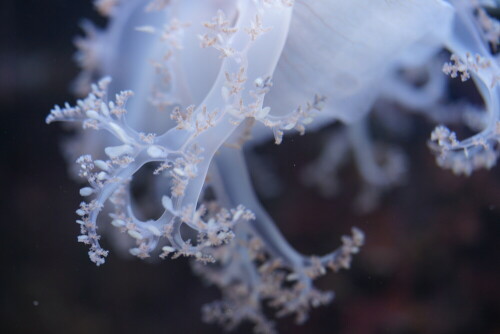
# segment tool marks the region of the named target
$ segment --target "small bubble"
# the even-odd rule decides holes
[[[36,300],[33,301],[33,306],[35,306],[35,307],[39,305],[39,302]]]

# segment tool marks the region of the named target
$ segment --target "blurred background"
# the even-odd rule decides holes
[[[63,140],[71,135],[58,124],[47,126],[43,120],[54,104],[75,101],[68,87],[78,71],[72,60],[74,36],[80,34],[79,22],[86,17],[104,26],[88,0],[3,0],[0,5],[0,108],[2,120],[0,130],[0,201],[2,215],[1,252],[3,270],[0,287],[0,332],[8,333],[221,333],[220,327],[201,323],[201,305],[220,297],[217,289],[207,286],[191,273],[188,261],[184,259],[152,263],[117,255],[104,236],[103,242],[111,251],[105,266],[97,267],[89,261],[86,247],[76,242],[78,231],[74,212],[81,200],[78,194],[79,185],[70,179],[60,149]],[[367,244],[355,258],[352,270],[329,274],[317,281],[318,288],[335,290],[336,298],[331,305],[314,310],[305,326],[295,326],[291,318],[279,319],[277,327],[280,333],[333,333],[346,334],[381,333],[500,333],[500,168],[476,172],[470,177],[457,177],[437,167],[425,143],[434,125],[414,116],[412,132],[398,143],[408,155],[409,169],[406,183],[383,195],[378,208],[361,216],[352,205],[361,184],[351,161],[341,172],[341,193],[333,198],[324,198],[311,188],[304,187],[300,181],[300,173],[317,155],[326,131],[304,137],[287,137],[281,146],[264,145],[255,149],[262,161],[266,161],[280,186],[276,196],[262,200],[291,244],[305,253],[322,254],[340,245],[340,236],[349,232],[351,225],[365,230]],[[251,326],[237,328],[236,333],[250,333]]]

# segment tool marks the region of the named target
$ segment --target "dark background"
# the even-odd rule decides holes
[[[200,305],[218,298],[218,290],[205,285],[191,273],[188,262],[183,259],[152,264],[118,256],[112,249],[105,265],[98,268],[88,260],[86,247],[76,242],[78,227],[73,223],[80,198],[78,194],[79,185],[70,180],[65,162],[60,153],[60,145],[67,133],[58,125],[45,126],[44,118],[55,103],[74,102],[68,87],[78,71],[71,59],[73,53],[72,38],[79,33],[78,23],[83,17],[103,22],[93,11],[90,1],[80,0],[3,0],[0,6],[0,143],[1,227],[0,240],[3,272],[0,277],[0,331],[7,333],[220,333],[220,327],[201,323]],[[469,178],[457,177],[437,167],[425,144],[433,125],[413,117],[414,128],[410,140],[406,139],[400,143],[409,156],[410,168],[407,184],[388,192],[375,212],[358,216],[350,205],[360,185],[351,163],[342,174],[342,196],[327,200],[299,183],[299,171],[317,154],[324,132],[312,136],[286,138],[281,146],[265,145],[257,150],[263,157],[272,159],[283,186],[280,196],[264,202],[289,241],[304,253],[324,253],[338,246],[340,237],[354,225],[366,231],[367,244],[355,259],[351,270],[328,275],[318,281],[319,288],[336,290],[337,298],[331,305],[314,310],[305,326],[295,326],[290,318],[280,320],[278,326],[281,333],[500,333],[500,252],[500,168],[478,172]],[[237,328],[236,333],[248,333],[250,326]]]

